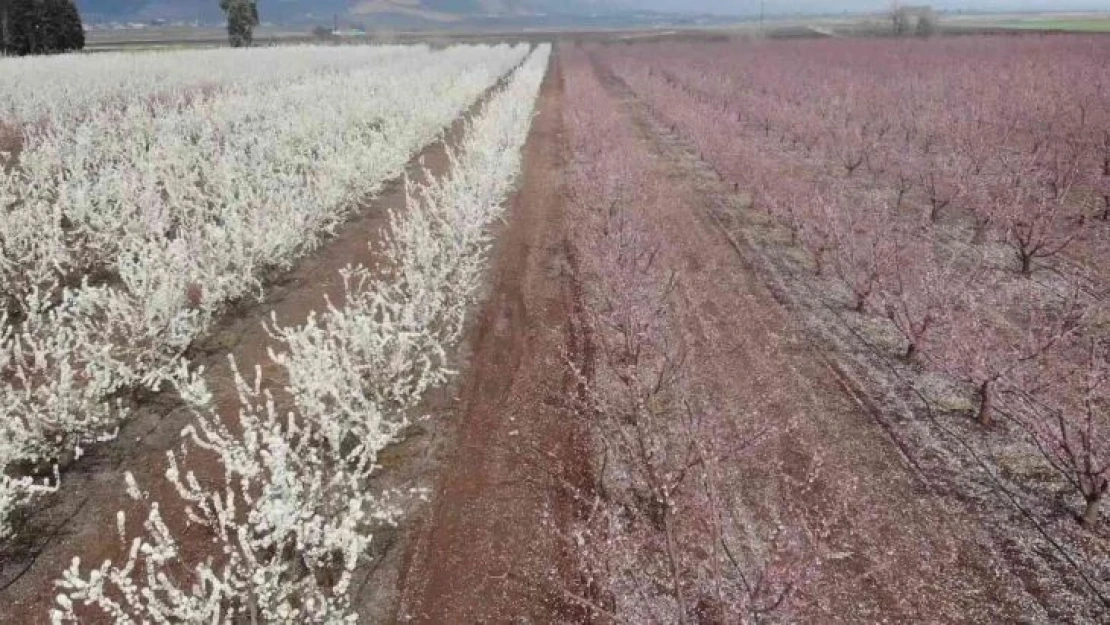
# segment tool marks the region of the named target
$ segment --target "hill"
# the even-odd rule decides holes
[[[432,21],[458,21],[476,19],[536,17],[555,14],[567,15],[606,12],[607,3],[588,0],[573,2],[557,0],[261,0],[260,9],[263,21],[281,23],[328,21],[335,15],[350,19],[373,16],[377,18],[403,18]],[[161,20],[212,23],[223,20],[218,0],[76,0],[85,22],[120,22]]]

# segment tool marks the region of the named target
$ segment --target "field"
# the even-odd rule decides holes
[[[975,23],[988,27],[1004,29],[1050,31],[1089,32],[1110,32],[1110,18],[1102,15],[1094,16],[1072,17],[1038,17],[1018,19],[992,20],[975,20]]]
[[[1110,40],[1096,35],[757,40],[658,34],[630,39],[590,32],[548,43],[273,47],[0,59],[0,579],[0,622],[413,622],[720,623],[785,622],[1104,622],[1110,607],[1110,292]]]
[[[1110,32],[1110,19],[1080,19],[1074,20],[1061,19],[1057,20],[1036,20],[1007,22],[999,23],[1000,27],[1020,29],[1049,30],[1083,32]]]

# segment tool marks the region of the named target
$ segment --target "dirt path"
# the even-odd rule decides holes
[[[652,175],[667,180],[664,193],[642,208],[668,235],[677,284],[669,315],[679,328],[694,387],[753,432],[768,429],[773,435],[746,455],[722,460],[725,487],[740,503],[748,528],[766,537],[779,525],[803,529],[805,548],[817,566],[807,573],[796,598],[797,619],[803,622],[1020,622],[1032,601],[1002,560],[986,546],[992,544],[971,511],[955,506],[928,490],[898,448],[833,367],[835,355],[824,353],[810,341],[799,323],[778,302],[745,256],[752,251],[737,248],[710,216],[710,210],[733,202],[734,194],[651,117],[650,111],[604,70],[601,75],[613,94],[622,100],[658,165]]]
[[[130,470],[144,489],[149,489],[154,499],[169,503],[162,508],[172,528],[180,511],[177,497],[164,477],[167,451],[178,448],[181,429],[193,421],[193,415],[173,393],[164,393],[145,400],[114,442],[97,446],[62,475],[61,491],[32,513],[27,526],[33,529],[20,545],[10,545],[0,555],[0,623],[46,623],[54,595],[53,583],[75,554],[81,556],[84,568],[124,556],[116,529],[116,511],[125,510],[132,525],[145,518],[145,510],[125,497],[123,473]],[[388,223],[388,211],[405,207],[404,177],[389,181],[364,210],[345,224],[336,236],[298,263],[292,272],[277,277],[267,286],[264,302],[240,304],[190,351],[191,361],[205,366],[207,379],[222,414],[236,414],[239,404],[227,356],[233,353],[241,371],[251,373],[256,365],[262,367],[264,387],[281,388],[284,372],[268,358],[267,349],[277,346],[261,325],[274,315],[281,326],[304,323],[310,311],[323,309],[326,296],[339,306],[345,297],[339,270],[350,264],[374,265],[377,260],[373,252]],[[445,131],[443,138],[426,147],[406,165],[405,175],[416,181],[423,180],[425,170],[438,177],[450,168],[446,148],[462,139],[466,119],[477,113],[485,96]],[[192,466],[203,480],[215,466]],[[204,535],[188,531],[181,540],[205,541]]]
[[[410,553],[397,620],[424,623],[552,622],[561,608],[538,588],[538,582],[567,564],[555,528],[564,509],[556,493],[542,485],[547,481],[524,449],[534,448],[561,458],[573,454],[574,440],[558,405],[565,392],[563,357],[570,341],[575,289],[566,253],[562,181],[564,161],[561,108],[561,73],[554,60],[538,100],[538,113],[524,151],[524,174],[491,259],[490,295],[471,334],[472,356],[460,382],[457,439],[442,471],[429,514]]]

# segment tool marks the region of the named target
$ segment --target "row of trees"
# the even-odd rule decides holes
[[[85,34],[79,13],[73,0],[0,0],[0,53],[11,55],[49,54],[83,49],[85,42]]]
[[[0,485],[0,537],[18,529],[15,510],[36,504],[35,481],[5,481],[6,474],[47,479],[51,466],[65,463],[67,451],[105,439],[125,420],[134,394],[162,389],[180,379],[183,354],[231,302],[259,293],[263,272],[288,267],[347,219],[358,201],[399,168],[430,138],[522,60],[528,48],[524,46],[465,46],[439,52],[416,48],[387,55],[367,48],[338,54],[291,47],[282,52],[195,51],[152,55],[83,55],[61,64],[34,59],[5,65],[51,71],[102,72],[108,81],[121,73],[169,78],[151,89],[145,80],[132,81],[44,124],[31,124],[16,167],[0,174]],[[202,64],[210,70],[205,88],[198,95],[194,75],[176,68]],[[228,57],[239,61],[235,72],[219,72]],[[39,81],[72,83],[67,72]],[[38,93],[65,94],[58,88],[44,86]],[[392,89],[367,91],[373,84],[390,84]],[[221,86],[239,83],[230,95]]]
[[[754,192],[754,204],[788,224],[793,241],[808,250],[814,272],[841,284],[855,312],[886,319],[902,338],[902,357],[964,383],[977,397],[976,417],[986,427],[1003,415],[1032,441],[1050,465],[1085,500],[1079,519],[1093,526],[1110,483],[1110,391],[1105,283],[1110,234],[1103,216],[1110,212],[1110,151],[1104,130],[1110,119],[1107,77],[1097,59],[1107,52],[1104,41],[1081,39],[995,43],[977,40],[931,44],[819,42],[707,54],[704,47],[668,46],[630,56],[609,52],[606,61],[687,139],[724,177]]]
[[[362,591],[356,573],[366,565],[373,534],[397,521],[402,503],[418,491],[382,488],[375,481],[381,451],[408,433],[410,415],[428,391],[452,375],[445,354],[460,338],[477,293],[491,239],[487,231],[500,217],[520,161],[538,90],[547,67],[550,46],[541,46],[517,69],[471,123],[447,175],[411,187],[405,210],[392,213],[372,270],[359,264],[341,270],[344,289],[343,306],[330,306],[301,325],[268,327],[274,340],[267,357],[281,374],[270,378],[256,365],[253,383],[229,354],[238,402],[209,388],[201,371],[183,369],[174,389],[196,414],[177,449],[169,454],[163,482],[157,471],[145,474],[155,482],[126,474],[127,493],[147,515],[137,528],[121,510],[116,527],[124,552],[89,569],[76,556],[57,582],[52,622],[303,623],[356,623],[359,617],[352,597]],[[346,75],[348,84],[366,84]]]
[[[681,305],[692,305],[676,293],[684,251],[668,235],[659,215],[667,213],[666,192],[671,182],[653,174],[652,156],[613,96],[602,86],[582,49],[567,47],[560,52],[566,91],[564,114],[571,157],[567,180],[574,257],[584,286],[582,313],[588,345],[571,365],[578,384],[571,409],[589,438],[587,466],[563,467],[558,475],[587,474],[587,479],[560,479],[559,485],[572,490],[569,499],[583,502],[571,531],[573,549],[587,581],[583,596],[567,591],[589,616],[605,622],[760,622],[789,601],[802,560],[816,546],[800,544],[763,554],[751,553],[750,540],[763,529],[739,525],[733,512],[737,496],[725,478],[756,437],[777,435],[744,422],[724,406],[725,400],[691,381],[713,367],[694,360],[682,331]]]

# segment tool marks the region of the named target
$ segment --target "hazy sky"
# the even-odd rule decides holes
[[[902,4],[927,4],[939,9],[968,9],[1013,11],[1028,10],[1110,10],[1110,0],[904,0]],[[759,12],[760,0],[621,0],[624,5],[648,9],[684,12],[693,11],[726,14],[750,14]],[[766,0],[767,13],[778,13],[811,12],[834,13],[844,11],[877,11],[890,7],[890,0]]]

